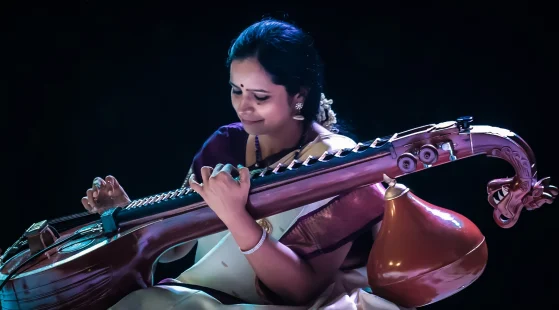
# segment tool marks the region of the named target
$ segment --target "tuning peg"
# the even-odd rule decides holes
[[[461,116],[463,117],[458,117],[456,120],[456,122],[458,126],[461,131],[468,130],[470,127],[470,123],[474,122],[473,121],[473,117],[471,116]]]

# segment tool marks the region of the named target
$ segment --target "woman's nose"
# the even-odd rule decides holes
[[[254,110],[254,108],[251,101],[247,98],[243,96],[240,100],[239,106],[238,108],[239,112],[250,112]]]

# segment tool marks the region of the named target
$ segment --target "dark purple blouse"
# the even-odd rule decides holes
[[[195,175],[198,182],[201,182],[200,169],[204,166],[214,167],[218,164],[231,164],[235,166],[240,164],[246,167],[246,148],[247,140],[249,135],[244,129],[242,123],[238,122],[222,126],[215,131],[204,143],[200,150],[195,155],[192,164],[192,171]],[[259,163],[259,167],[263,167],[267,164],[272,164],[297,148],[297,147],[287,149],[263,159],[263,163]],[[254,165],[248,168],[253,171]]]

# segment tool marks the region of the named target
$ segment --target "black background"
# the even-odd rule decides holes
[[[530,144],[538,159],[539,177],[551,176],[556,186],[559,178],[555,154],[556,114],[550,109],[557,104],[556,35],[549,22],[551,8],[534,3],[453,3],[402,5],[304,3],[289,8],[244,2],[210,3],[205,9],[198,4],[82,1],[68,6],[31,5],[5,10],[11,17],[5,22],[4,50],[11,54],[3,60],[16,73],[7,77],[7,91],[15,90],[14,96],[5,95],[3,105],[5,132],[4,195],[0,248],[6,249],[31,223],[83,211],[80,200],[95,176],[115,175],[132,198],[174,189],[181,185],[195,151],[218,126],[236,121],[229,99],[228,72],[224,65],[228,45],[240,31],[266,14],[282,12],[313,35],[326,66],[326,92],[340,118],[351,124],[356,140],[367,140],[430,123],[452,120],[461,115],[474,115],[474,123],[502,127],[516,132]],[[486,200],[485,186],[489,180],[512,175],[512,168],[504,161],[480,157],[464,160],[405,177],[401,180],[424,200],[460,212],[475,222],[486,236],[489,249],[489,263],[482,277],[466,290],[425,309],[471,309],[488,305],[495,309],[559,305],[553,293],[557,288],[556,235],[557,203],[524,214],[512,229],[500,229],[492,220],[492,210]]]

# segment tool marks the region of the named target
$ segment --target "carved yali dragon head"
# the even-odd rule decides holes
[[[488,197],[488,201],[495,209],[494,214],[494,218],[502,227],[507,228],[513,226],[516,222],[523,208],[529,210],[533,210],[538,208],[545,204],[551,204],[559,193],[558,188],[549,184],[550,178],[546,177],[538,181],[534,178],[526,179],[522,179],[517,176],[516,177],[497,179],[489,182],[487,187]]]

